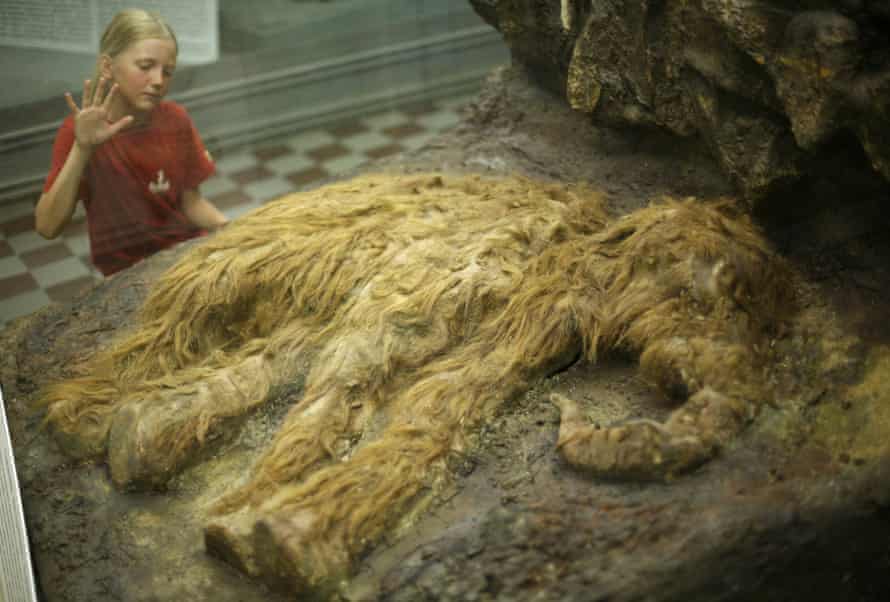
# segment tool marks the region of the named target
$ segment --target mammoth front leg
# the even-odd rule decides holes
[[[561,420],[557,445],[561,453],[569,464],[599,476],[610,478],[649,480],[663,479],[692,470],[714,456],[720,448],[741,430],[750,419],[752,410],[750,405],[706,387],[696,393],[663,424],[650,420],[633,420],[624,424],[605,427],[589,424],[581,414],[575,401],[554,393],[550,399],[561,410]]]
[[[603,427],[586,423],[575,402],[555,393],[550,400],[562,410],[558,444],[562,454],[570,464],[604,477],[650,480],[667,478],[693,469],[711,458],[749,423],[768,394],[764,375],[754,349],[748,346],[700,337],[674,337],[651,341],[641,356],[641,369],[644,375],[670,397],[689,397],[663,424],[652,420],[632,420],[622,424]]]
[[[210,441],[226,435],[226,424],[238,420],[266,399],[279,371],[275,363],[259,353],[247,357],[236,365],[200,375],[191,386],[167,389],[163,387],[123,404],[112,419],[108,439],[108,461],[113,482],[120,488],[149,488],[163,485],[197,455],[200,448]]]

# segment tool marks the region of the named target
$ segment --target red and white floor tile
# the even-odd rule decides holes
[[[431,138],[452,127],[459,121],[459,109],[471,99],[460,97],[402,107],[381,113],[345,121],[327,127],[306,131],[287,137],[271,139],[242,148],[229,150],[216,157],[217,173],[202,185],[202,192],[230,218],[234,218],[270,200],[328,177],[349,171],[368,161],[420,148]],[[69,300],[86,286],[103,278],[89,262],[89,246],[84,218],[81,210],[59,238],[47,242],[34,231],[33,214],[34,199],[26,199],[0,207],[0,328],[9,321],[32,312],[52,302]]]

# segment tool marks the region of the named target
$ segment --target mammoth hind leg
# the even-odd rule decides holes
[[[447,455],[463,447],[463,429],[473,425],[523,386],[522,369],[515,368],[499,373],[503,357],[489,353],[484,345],[477,345],[458,361],[447,356],[423,368],[424,376],[385,403],[389,420],[379,433],[359,444],[348,458],[299,471],[282,470],[275,447],[258,465],[257,472],[283,475],[274,485],[250,492],[250,505],[213,521],[204,532],[208,551],[250,574],[300,594],[324,592],[353,570],[355,562],[388,533],[393,532],[404,518],[423,508],[425,500],[431,500],[448,476]],[[285,455],[286,465],[295,459]]]
[[[279,589],[285,589],[295,594],[321,596],[335,588],[339,581],[351,573],[356,558],[381,538],[385,530],[393,525],[425,491],[431,490],[437,469],[444,470],[444,459],[450,447],[449,432],[402,423],[387,428],[378,439],[361,448],[347,461],[329,464],[312,473],[303,481],[282,486],[259,504],[213,520],[205,529],[205,544],[208,552]]]

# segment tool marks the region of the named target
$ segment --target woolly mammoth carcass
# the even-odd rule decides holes
[[[468,446],[467,436],[514,395],[581,356],[591,360],[614,349],[638,355],[641,374],[678,404],[665,423],[637,420],[602,427],[587,424],[570,398],[553,397],[562,412],[558,446],[568,463],[602,478],[666,479],[706,462],[771,400],[771,342],[794,312],[788,270],[746,218],[736,215],[729,203],[666,200],[613,220],[595,190],[515,178],[371,175],[284,198],[258,209],[192,249],[155,284],[137,325],[91,361],[84,375],[49,387],[43,397],[52,431],[68,454],[106,459],[114,483],[121,488],[158,488],[197,457],[209,440],[231,431],[224,427],[265,402],[275,387],[306,374],[305,390],[242,483],[218,500],[204,533],[207,549],[245,572],[287,589],[324,594],[352,571],[360,555],[452,478],[447,459]]]

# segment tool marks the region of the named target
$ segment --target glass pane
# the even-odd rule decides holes
[[[116,0],[3,0],[0,4],[0,60],[5,80],[0,102],[0,326],[53,300],[67,300],[90,284],[156,250],[210,230],[222,219],[233,219],[271,199],[355,170],[369,161],[415,151],[458,121],[458,108],[476,93],[488,71],[509,59],[499,34],[483,22],[468,2],[432,0],[192,0],[147,0],[139,6],[162,17],[177,38],[172,54],[164,48],[140,48],[140,43],[168,38],[162,33],[117,30],[118,47],[109,50],[109,69],[118,86],[107,112],[112,124],[135,110],[134,120],[102,143],[80,145],[72,123],[54,155],[54,142],[64,134],[63,120],[72,112],[64,98],[66,91],[82,112],[84,79],[94,79],[104,30],[129,3]],[[51,188],[42,196],[49,173],[60,171],[72,153],[67,148],[89,149],[69,183],[68,197]],[[219,212],[191,215],[201,198]],[[42,204],[35,222],[37,200],[53,194],[52,205]],[[77,197],[72,215],[67,215],[73,196]],[[184,113],[160,109],[182,106]],[[206,148],[213,162],[201,158]]]

